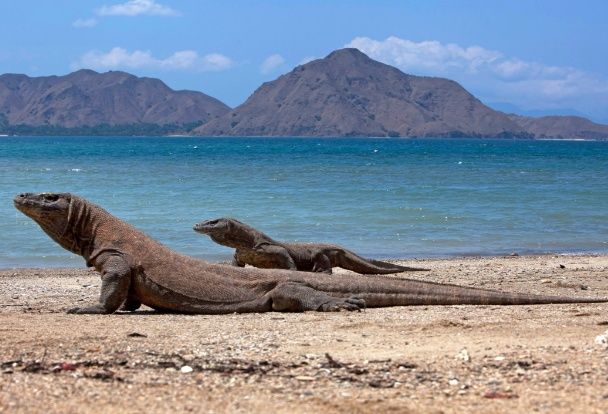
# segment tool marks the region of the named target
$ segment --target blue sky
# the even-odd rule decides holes
[[[456,80],[486,103],[505,109],[519,109],[527,113],[579,113],[608,124],[608,0],[556,1],[510,0],[410,1],[304,1],[106,0],[0,1],[3,34],[0,49],[0,73],[23,73],[33,76],[63,74],[85,67],[99,71],[124,70],[137,75],[158,77],[175,89],[200,90],[233,106],[240,104],[263,82],[271,80],[301,63],[346,46],[355,46],[372,57],[412,74],[447,77]]]

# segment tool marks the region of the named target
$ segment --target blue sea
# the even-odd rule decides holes
[[[373,258],[396,258],[565,252],[608,252],[608,142],[453,139],[359,139],[120,137],[0,137],[0,268],[82,266],[85,261],[58,247],[33,222],[13,208],[12,199],[17,192],[76,192],[179,252],[214,261],[230,259],[232,251],[191,230],[197,221],[226,216],[235,217],[280,240],[333,242]]]

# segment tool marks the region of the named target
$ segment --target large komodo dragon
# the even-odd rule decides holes
[[[214,264],[179,254],[167,248],[94,204],[68,193],[28,193],[15,196],[14,204],[22,212],[37,222],[48,235],[63,247],[84,257],[86,263],[101,272],[102,285],[99,303],[86,307],[70,309],[69,313],[107,314],[120,309],[132,311],[144,304],[158,310],[184,313],[221,314],[237,312],[358,310],[366,307],[380,307],[414,305],[492,304],[499,305],[593,302],[608,302],[608,298],[585,298],[544,296],[505,292],[381,276],[365,276],[361,275],[324,277],[314,273],[287,270],[244,268]]]
[[[247,264],[260,268],[271,268],[330,273],[333,267],[339,267],[362,274],[388,274],[409,271],[428,271],[428,269],[401,266],[380,261],[363,258],[348,250],[336,245],[315,243],[287,243],[276,241],[258,230],[235,219],[229,218],[221,218],[200,222],[192,228],[197,232],[208,235],[216,243],[229,247],[235,248],[233,264],[242,267]]]

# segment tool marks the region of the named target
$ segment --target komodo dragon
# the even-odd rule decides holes
[[[336,266],[362,274],[388,274],[409,271],[428,271],[428,269],[401,266],[380,261],[363,258],[348,250],[336,245],[313,243],[287,243],[276,241],[260,231],[233,218],[221,218],[213,220],[208,220],[197,224],[192,228],[197,232],[209,235],[212,240],[219,244],[236,249],[234,256],[233,264],[242,267],[247,264],[260,268],[275,268],[317,272],[332,273],[332,268]]]
[[[120,309],[132,311],[144,304],[160,311],[207,314],[279,311],[320,311],[359,310],[365,307],[380,307],[414,305],[492,304],[498,305],[607,302],[608,298],[584,298],[534,295],[519,293],[508,293],[476,288],[378,276],[347,276],[321,277],[317,274],[288,270],[244,268],[215,264],[176,253],[90,202],[69,193],[25,193],[14,197],[14,204],[19,210],[37,222],[50,237],[66,249],[84,257],[88,266],[94,266],[101,274],[102,285],[99,303],[90,306],[70,309],[68,313],[89,314],[108,314]]]

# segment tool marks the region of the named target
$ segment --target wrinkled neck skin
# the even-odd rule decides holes
[[[99,222],[94,210],[89,204],[76,197],[71,197],[67,220],[60,220],[49,223],[39,223],[45,232],[54,240],[64,248],[76,254],[83,256],[88,264],[95,245],[95,237]],[[58,228],[63,224],[63,228]]]

